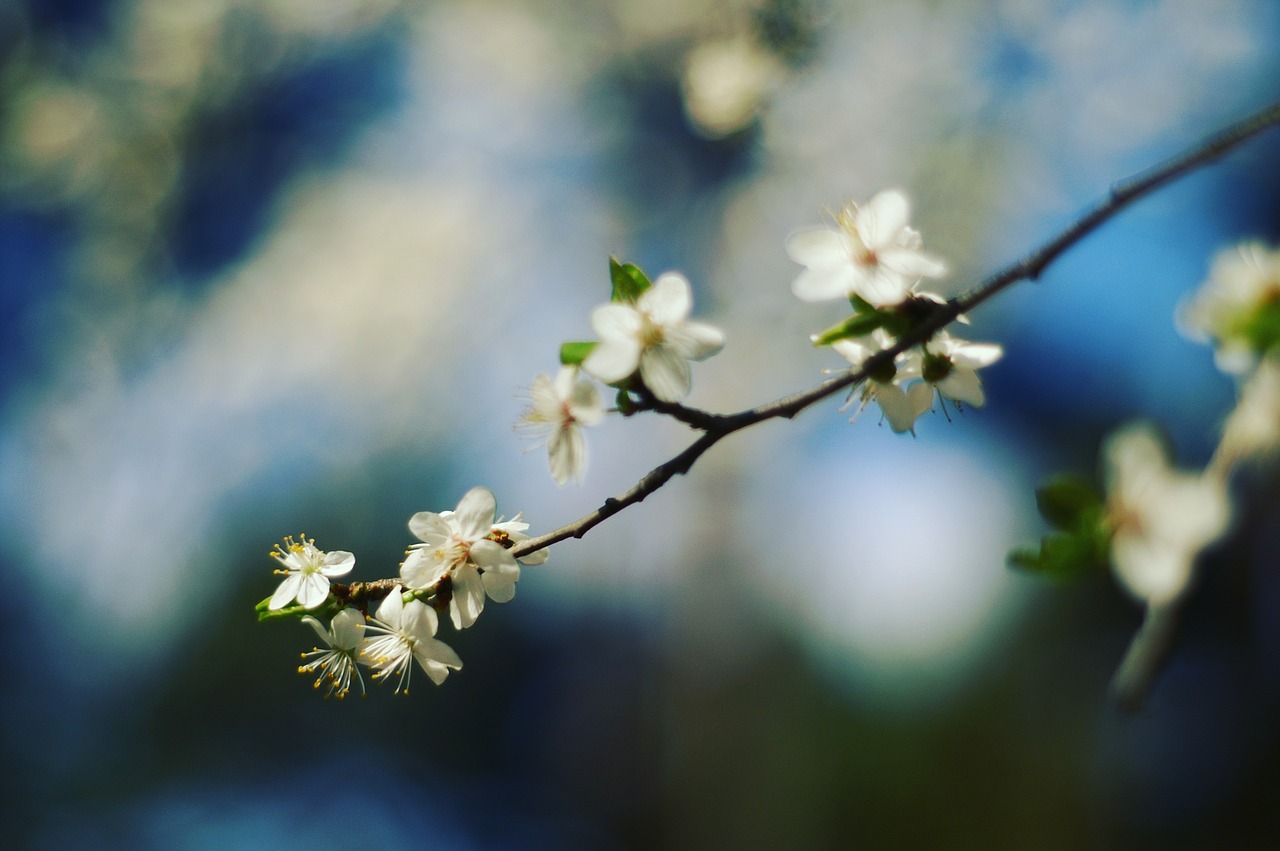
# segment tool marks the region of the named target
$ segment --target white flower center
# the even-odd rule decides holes
[[[638,336],[638,338],[644,348],[652,348],[660,345],[665,342],[665,332],[663,327],[653,322],[647,314],[641,314],[642,324]]]
[[[837,216],[837,224],[850,238],[851,242],[850,259],[855,265],[866,266],[877,265],[878,257],[875,251],[869,248],[860,233],[856,225],[857,205],[849,203],[845,205]]]

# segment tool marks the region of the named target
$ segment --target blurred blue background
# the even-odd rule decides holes
[[[1007,358],[987,371],[988,407],[921,421],[916,438],[893,436],[870,409],[851,427],[833,402],[718,445],[691,473],[523,574],[517,598],[460,635],[441,629],[467,665],[438,690],[419,674],[411,697],[324,702],[293,669],[314,638],[303,625],[254,623],[252,605],[272,592],[270,544],[299,530],[358,557],[353,579],[393,575],[413,511],[449,509],[475,483],[493,488],[506,515],[525,510],[538,533],[580,516],[688,443],[686,429],[645,416],[591,431],[592,468],[583,487],[560,489],[510,430],[536,372],[554,372],[559,342],[589,336],[589,309],[607,298],[607,256],[690,275],[698,316],[726,330],[726,351],[696,368],[692,405],[734,411],[813,384],[841,361],[806,340],[840,315],[790,297],[786,235],[891,185],[909,192],[928,248],[950,261],[949,295],[1041,242],[1119,180],[1277,97],[1280,9],[1272,0],[970,0],[963,2],[448,0],[12,0],[0,6],[0,542],[10,663],[3,689],[4,845],[27,848],[849,848],[1264,848],[1280,834],[1280,583],[1276,575],[1278,482],[1266,473],[1239,484],[1235,533],[1211,553],[1172,660],[1143,712],[1124,718],[1106,702],[1107,681],[1141,616],[1105,575],[1059,587],[1007,571],[1005,552],[1040,535],[1031,491],[1049,471],[1092,474],[1101,437],[1131,416],[1157,417],[1187,465],[1205,462],[1235,391],[1204,349],[1178,337],[1171,318],[1219,248],[1245,238],[1280,238],[1280,139],[1273,133],[1127,211],[1052,267],[977,312],[969,337],[1003,343]]]

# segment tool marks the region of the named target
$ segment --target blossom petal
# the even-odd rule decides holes
[[[786,252],[793,261],[811,268],[831,267],[849,263],[852,253],[849,237],[842,233],[826,229],[817,229],[797,232],[788,238],[785,245]]]
[[[855,219],[856,230],[868,248],[876,251],[894,245],[900,233],[908,224],[910,213],[910,206],[905,194],[897,190],[886,190],[877,194],[866,204],[858,209]]]
[[[272,610],[281,609],[296,599],[302,580],[302,573],[290,573],[281,583],[271,597],[268,608]]]
[[[449,669],[461,669],[462,661],[451,647],[443,642],[433,638],[425,641],[419,641],[415,646],[413,652],[415,658],[426,674],[436,685],[442,684],[449,674]]]
[[[910,387],[908,391],[904,391],[896,385],[876,385],[875,398],[892,430],[897,434],[913,430],[915,420],[928,409],[932,402],[932,389],[927,383],[917,382]]]
[[[860,368],[864,363],[879,348],[874,348],[861,341],[869,338],[845,338],[834,342],[831,348],[847,360],[854,368]]]
[[[415,590],[433,587],[445,576],[449,566],[447,560],[433,557],[438,550],[426,548],[420,548],[410,551],[400,568],[400,576],[408,587]]]
[[[440,514],[425,511],[415,513],[410,519],[408,525],[411,532],[422,541],[427,544],[436,547],[444,545],[452,537],[452,528],[449,524]]]
[[[915,250],[899,248],[886,248],[878,251],[877,256],[881,264],[913,282],[921,278],[942,278],[947,274],[948,268],[944,262],[932,255]]]
[[[514,571],[517,576],[519,572],[518,564],[508,549],[491,540],[480,540],[471,546],[471,559],[474,564],[485,571]]]
[[[423,602],[415,599],[404,605],[400,625],[401,630],[419,641],[428,640],[435,635],[438,628],[438,619],[434,610]]]
[[[515,585],[520,575],[519,565],[506,549],[494,543],[491,548],[486,548],[483,552],[477,553],[473,550],[473,556],[484,571],[481,577],[482,584],[489,597],[498,602],[506,602],[513,598],[515,593]]]
[[[584,379],[579,379],[573,386],[570,394],[566,397],[569,405],[569,413],[577,422],[585,426],[592,426],[597,424],[605,417],[599,389],[594,383]]]
[[[363,640],[366,625],[363,615],[357,610],[353,608],[345,608],[333,617],[331,627],[333,638],[332,647],[348,651],[353,651],[360,646]]]
[[[554,422],[559,419],[561,402],[560,401],[559,376],[555,382],[546,374],[539,374],[535,378],[530,390],[530,394],[533,410],[541,420]]]
[[[636,305],[637,309],[646,314],[655,325],[668,326],[680,323],[688,317],[692,308],[692,296],[690,284],[684,276],[675,272],[668,272],[659,276],[650,288],[638,298]]]
[[[657,345],[644,350],[640,363],[640,374],[645,384],[658,399],[667,402],[677,402],[687,394],[691,386],[689,363],[668,345]]]
[[[643,326],[643,320],[635,308],[627,304],[610,303],[597,307],[593,312],[590,321],[593,329],[602,342],[611,342],[636,339]]]
[[[949,398],[974,407],[980,407],[984,404],[985,398],[980,379],[974,369],[955,368],[945,378],[937,383],[937,389]]]
[[[1191,579],[1193,555],[1164,545],[1144,535],[1118,534],[1113,537],[1111,552],[1116,576],[1129,593],[1139,600],[1148,604],[1157,605],[1170,602],[1182,594]]]
[[[320,568],[320,572],[325,576],[330,577],[340,576],[350,572],[354,568],[355,557],[352,553],[344,551],[334,551],[327,553]]]
[[[484,588],[477,570],[473,565],[465,565],[453,574],[453,595],[450,606],[451,618],[455,628],[460,630],[471,626],[483,610],[485,597]]]
[[[893,270],[878,264],[868,268],[867,273],[858,276],[851,290],[877,308],[897,305],[904,301],[909,293],[912,282]]]
[[[572,426],[555,429],[547,442],[550,471],[555,482],[562,486],[571,480],[581,483],[587,467],[587,444],[580,428]]]
[[[325,644],[327,646],[333,646],[334,644],[329,630],[324,627],[319,620],[311,616],[303,616],[301,621],[311,627]]]
[[[402,596],[403,590],[400,585],[396,585],[380,604],[375,615],[378,620],[394,629],[398,629],[401,623],[404,607]]]
[[[309,610],[315,608],[323,603],[329,594],[330,583],[328,578],[318,573],[300,575],[301,582],[297,597],[299,603]]]
[[[457,523],[458,534],[464,541],[473,542],[489,534],[494,522],[496,511],[496,501],[494,495],[486,488],[478,486],[468,491],[463,497],[455,510],[454,519]]]
[[[609,340],[602,339],[583,362],[582,369],[605,384],[615,384],[627,378],[635,372],[640,362],[642,347],[636,338],[628,337]]]
[[[900,433],[911,430],[914,424],[915,416],[911,411],[905,392],[894,384],[877,386],[874,397],[880,408],[884,417],[889,423],[892,430],[896,433]]]
[[[908,387],[907,394],[909,408],[917,419],[932,407],[934,395],[932,386],[925,382],[917,382]]]
[[[1003,347],[998,344],[972,343],[964,343],[954,348],[949,358],[954,365],[961,368],[975,369],[985,367],[999,360],[1003,354]]]
[[[803,272],[794,279],[791,288],[794,295],[803,302],[819,302],[846,298],[852,290],[859,277],[851,263],[841,265],[810,268]]]
[[[516,581],[509,574],[486,571],[481,577],[482,583],[488,596],[496,602],[501,603],[508,602],[515,597]]]
[[[667,330],[667,341],[669,346],[685,359],[701,361],[717,353],[723,348],[725,341],[723,333],[712,325],[696,322],[686,322]]]

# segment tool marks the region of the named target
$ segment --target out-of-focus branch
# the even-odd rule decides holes
[[[860,382],[876,370],[890,364],[897,355],[923,343],[960,316],[1020,280],[1034,280],[1063,253],[1141,197],[1205,165],[1268,128],[1280,124],[1280,102],[1226,128],[1169,160],[1113,185],[1108,193],[1074,222],[1029,254],[944,304],[892,346],[867,359],[863,367],[829,379],[809,389],[736,414],[718,415],[666,403],[652,403],[652,409],[672,416],[704,432],[686,450],[650,471],[628,490],[608,499],[593,512],[549,533],[522,541],[511,550],[518,558],[569,538],[580,538],[597,525],[631,505],[639,503],[678,474],[686,474],[699,457],[723,437],[768,419],[793,417],[810,406]],[[1131,664],[1139,664],[1146,650],[1139,652],[1137,639],[1128,656],[1139,655]]]

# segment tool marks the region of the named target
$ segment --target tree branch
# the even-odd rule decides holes
[[[869,358],[863,367],[829,379],[809,389],[735,414],[718,415],[657,401],[651,407],[705,432],[684,451],[649,472],[627,491],[609,499],[591,513],[556,530],[521,542],[512,549],[513,556],[524,556],[569,538],[580,538],[597,525],[665,485],[674,475],[687,473],[698,458],[723,437],[768,419],[793,417],[810,406],[860,382],[872,372],[891,363],[896,356],[927,341],[960,316],[1018,281],[1035,279],[1063,253],[1140,198],[1218,158],[1268,128],[1280,123],[1280,103],[1276,103],[1229,127],[1164,162],[1113,185],[1107,195],[1066,228],[1021,259],[995,273],[956,298],[950,300],[893,345]],[[1135,644],[1130,657],[1141,650]]]

